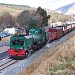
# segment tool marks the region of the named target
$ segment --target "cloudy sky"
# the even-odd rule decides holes
[[[36,7],[41,6],[42,8],[46,8],[49,9],[54,10],[60,7],[74,2],[74,0],[0,0],[0,3],[13,4],[26,5],[28,5],[32,7]]]

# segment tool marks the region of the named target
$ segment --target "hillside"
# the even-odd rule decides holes
[[[48,15],[51,15],[49,22],[49,24],[55,23],[59,21],[60,22],[62,22],[66,20],[71,21],[71,17],[73,20],[72,16],[59,13],[55,11],[48,9],[44,9],[46,10]]]
[[[55,10],[57,12],[63,14],[71,15],[75,14],[75,2],[73,2],[73,3],[66,5]]]
[[[5,12],[8,12],[14,15],[18,14],[19,13],[24,10],[31,9],[31,7],[26,5],[18,5],[10,4],[6,4],[0,3],[0,15]]]

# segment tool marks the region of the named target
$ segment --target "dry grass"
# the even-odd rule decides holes
[[[38,61],[34,62],[31,66],[21,72],[20,75],[66,75],[70,74],[71,75],[75,75],[74,70],[75,72],[75,64],[73,62],[75,61],[72,60],[71,62],[73,63],[67,63],[68,61],[74,57],[75,57],[75,40],[74,42],[75,38],[75,34],[73,35],[68,39],[66,40],[68,41],[66,41],[58,46],[57,46],[51,50],[49,51],[44,55],[42,56],[44,57],[39,58]],[[60,68],[64,70],[58,70],[52,73],[51,71],[50,73],[50,68],[55,68],[55,66],[57,66],[56,69],[58,68],[59,69]]]
[[[12,8],[9,8],[4,6],[0,6],[0,15],[1,15],[6,12],[7,12],[7,11],[11,13],[11,14],[16,16],[17,15],[21,12],[22,12],[22,10],[18,10],[17,8],[17,10]]]

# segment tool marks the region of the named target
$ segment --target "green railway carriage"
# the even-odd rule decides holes
[[[40,49],[43,45],[45,45],[48,40],[48,31],[47,33],[44,29],[38,28],[33,28],[29,30],[29,35],[28,36],[26,35],[19,35],[21,34],[17,35],[19,34],[13,35],[10,39],[10,49],[8,49],[8,53],[10,57],[23,57],[27,56],[25,57],[29,56],[29,55],[31,52],[32,51]]]

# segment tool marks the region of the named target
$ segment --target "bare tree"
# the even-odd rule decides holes
[[[26,27],[28,25],[31,18],[30,12],[26,10],[24,10],[24,11],[20,13],[21,14],[17,17],[17,21],[19,25],[20,23],[20,27]]]
[[[27,25],[28,28],[38,27],[39,25],[39,28],[42,23],[42,16],[41,16],[34,11],[30,12],[26,10],[22,12],[21,13],[17,18],[17,20],[20,25],[20,27],[25,27],[25,29]]]
[[[10,27],[15,26],[15,17],[14,17],[8,12],[5,13],[4,12],[0,18],[0,25],[4,25],[6,27]]]

